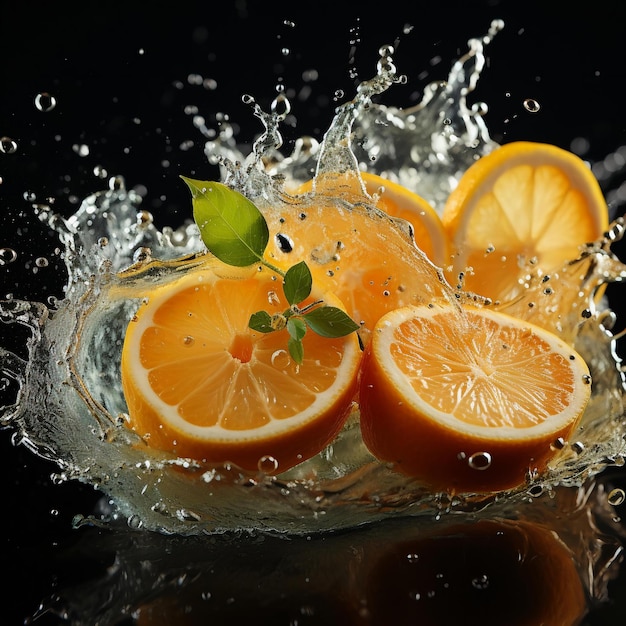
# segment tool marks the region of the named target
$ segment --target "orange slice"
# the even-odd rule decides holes
[[[359,172],[360,182],[357,177],[334,174],[319,177],[315,182],[315,191],[327,195],[333,193],[346,198],[351,202],[362,202],[366,199],[375,207],[390,216],[410,223],[416,244],[436,265],[443,266],[449,259],[447,236],[440,218],[436,211],[429,202],[417,194],[397,183],[375,174],[367,172]],[[313,188],[313,179],[296,190],[296,194],[309,193]],[[364,196],[363,185],[368,195]],[[362,180],[363,186],[359,184]]]
[[[567,262],[579,257],[580,247],[601,237],[608,227],[608,209],[599,185],[588,166],[576,155],[552,145],[530,142],[515,142],[501,146],[480,159],[465,172],[455,190],[451,193],[443,211],[442,220],[451,244],[452,262],[449,281],[456,285],[460,274],[464,274],[464,288],[496,300],[514,297],[529,271],[537,271],[544,275],[559,269]]]
[[[522,485],[528,474],[542,473],[555,453],[553,444],[561,439],[567,440],[577,424],[590,397],[589,370],[581,357],[556,335],[519,319],[484,308],[458,309],[450,305],[439,307],[406,307],[387,314],[378,322],[364,357],[360,390],[361,425],[364,441],[374,455],[434,488],[459,492],[492,492]]]
[[[186,457],[213,462],[231,462],[247,470],[262,470],[268,473],[281,472],[319,452],[335,437],[349,414],[354,396],[361,353],[356,334],[330,339],[309,331],[303,336],[304,358],[300,366],[291,358],[287,349],[288,333],[284,330],[268,333],[253,332],[248,326],[250,315],[260,310],[281,314],[288,306],[281,289],[271,272],[242,270],[240,278],[234,277],[235,270],[229,267],[230,276],[222,277],[210,269],[195,271],[154,291],[128,326],[121,359],[122,382],[132,428],[144,437],[149,446]],[[342,308],[342,304],[334,295],[314,290],[311,297]]]

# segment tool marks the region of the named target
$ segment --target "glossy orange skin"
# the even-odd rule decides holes
[[[559,437],[568,439],[574,423],[557,431],[553,439],[498,440],[495,436],[488,438],[467,435],[451,429],[429,417],[417,414],[393,385],[386,383],[382,364],[373,356],[371,341],[365,351],[362,364],[359,397],[361,416],[361,432],[366,446],[380,460],[391,463],[398,471],[418,479],[432,489],[456,493],[477,492],[494,492],[518,487],[526,481],[528,472],[543,472],[555,453],[550,443]],[[487,469],[474,469],[467,463],[470,457],[487,451],[491,456],[491,463]]]

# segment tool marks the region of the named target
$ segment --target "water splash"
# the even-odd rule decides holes
[[[112,177],[108,188],[86,198],[73,216],[63,218],[46,205],[34,205],[37,216],[59,235],[68,276],[64,299],[51,305],[8,298],[0,304],[1,321],[29,329],[28,358],[2,350],[2,375],[18,383],[17,401],[1,410],[0,425],[12,428],[15,441],[58,464],[58,479],[87,482],[109,495],[114,505],[105,522],[128,521],[133,527],[182,534],[218,533],[228,529],[297,533],[343,528],[393,517],[488,511],[504,515],[538,494],[548,497],[561,485],[577,487],[609,466],[624,464],[624,381],[611,330],[612,315],[604,300],[594,298],[601,284],[625,279],[626,272],[609,248],[623,233],[622,221],[617,221],[603,240],[593,244],[552,278],[554,287],[572,294],[567,307],[551,311],[545,286],[530,273],[522,296],[497,305],[519,316],[546,324],[575,344],[593,369],[594,394],[574,443],[562,446],[547,476],[529,476],[527,485],[508,493],[459,496],[432,493],[376,461],[362,444],[356,411],[334,442],[316,457],[279,476],[269,477],[261,470],[253,477],[228,464],[217,467],[151,450],[126,427],[126,407],[120,386],[119,365],[124,331],[142,299],[157,285],[209,262],[194,223],[159,230],[137,193],[126,189],[123,177]],[[341,106],[322,141],[302,136],[291,155],[283,155],[280,128],[291,106],[281,93],[266,114],[250,95],[245,97],[264,128],[249,154],[243,154],[231,126],[224,119],[219,135],[205,144],[209,161],[220,165],[222,180],[274,215],[303,208],[290,190],[313,176],[318,180],[332,171],[353,177],[358,184],[360,170],[376,172],[417,191],[439,209],[461,175],[474,160],[496,147],[483,120],[486,105],[466,103],[485,65],[484,47],[503,25],[496,20],[485,38],[470,40],[469,52],[455,63],[447,80],[429,85],[421,102],[409,110],[375,104],[374,98],[405,79],[395,70],[392,47],[382,47],[376,76],[361,83],[353,100]],[[408,265],[420,267],[431,290],[426,297],[475,298],[445,284],[440,271],[426,260],[402,226],[387,225]],[[361,209],[372,219],[385,220],[368,202],[372,199],[362,187]],[[325,196],[325,201],[346,206],[346,200]],[[3,150],[11,149],[13,141],[3,137]],[[103,522],[90,518],[76,524]]]

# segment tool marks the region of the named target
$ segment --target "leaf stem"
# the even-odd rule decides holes
[[[269,262],[262,257],[259,257],[259,260],[262,265],[281,276],[283,279],[285,276],[285,272],[280,269]]]

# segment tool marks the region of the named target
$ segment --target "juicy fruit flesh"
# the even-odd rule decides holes
[[[275,294],[267,292],[267,282],[251,279],[238,282],[235,293],[230,281],[217,281],[189,286],[158,307],[142,338],[140,360],[148,375],[150,386],[164,403],[175,407],[180,417],[191,424],[204,427],[215,425],[227,430],[242,430],[261,427],[270,421],[292,417],[311,406],[318,394],[333,385],[342,356],[343,339],[328,340],[324,343],[307,341],[305,336],[305,360],[300,366],[287,354],[285,333],[257,333],[248,328],[249,311],[254,309],[250,302],[266,303],[269,311],[282,312],[286,305],[277,298],[273,306],[269,302]]]
[[[581,357],[564,342],[543,329],[489,309],[459,309],[449,306],[441,309],[434,307],[407,307],[388,314],[381,319],[365,352],[360,383],[361,430],[365,444],[374,456],[433,489],[457,492],[491,492],[520,487],[530,474],[543,473],[556,452],[553,443],[558,439],[568,440],[583,413],[590,396],[589,370]]]
[[[443,210],[442,220],[452,246],[452,265],[446,268],[452,282],[456,282],[461,275],[464,288],[496,300],[514,297],[528,272],[546,274],[559,270],[566,263],[576,258],[585,244],[598,240],[608,227],[608,210],[598,183],[585,163],[574,154],[551,145],[529,142],[513,142],[502,146],[480,159],[465,172]]]
[[[122,355],[122,382],[128,406],[130,426],[144,437],[150,446],[186,457],[215,462],[231,462],[245,469],[257,470],[260,458],[271,457],[281,472],[317,453],[335,437],[350,412],[361,354],[355,334],[336,338],[322,337],[310,330],[303,338],[304,356],[300,365],[289,355],[287,330],[265,333],[251,330],[248,326],[251,313],[265,309],[271,316],[288,308],[279,284],[270,273],[255,273],[243,278],[220,278],[211,270],[193,271],[180,280],[156,290],[142,306],[128,328]],[[314,291],[311,298],[336,307],[342,305],[332,294]]]
[[[452,414],[461,421],[478,426],[524,428],[538,424],[566,408],[574,391],[573,372],[564,364],[565,356],[549,351],[548,343],[525,328],[510,327],[504,328],[490,319],[475,323],[467,315],[467,328],[461,333],[450,335],[448,326],[434,318],[414,318],[400,325],[395,332],[395,339],[389,348],[393,360],[408,378],[415,391],[426,402],[439,411]],[[557,382],[550,377],[555,370],[563,373]]]

